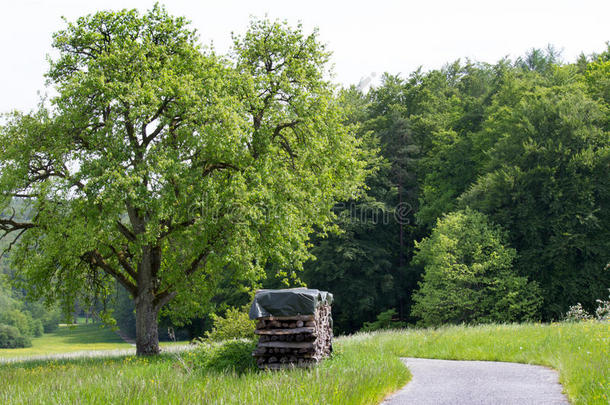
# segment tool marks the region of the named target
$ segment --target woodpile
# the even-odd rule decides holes
[[[315,364],[325,357],[329,356],[332,350],[332,331],[331,306],[326,304],[317,306],[314,315],[275,316],[258,317],[255,333],[260,336],[257,347],[253,354],[260,369],[277,369],[295,367],[307,367]]]

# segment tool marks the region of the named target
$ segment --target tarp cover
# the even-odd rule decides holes
[[[324,304],[332,305],[333,295],[325,291],[321,291],[316,289],[297,288],[291,289],[263,290],[257,291],[249,312],[250,319],[256,319],[261,317],[276,316],[314,315],[317,307]]]

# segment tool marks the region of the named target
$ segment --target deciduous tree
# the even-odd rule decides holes
[[[197,37],[184,18],[174,18],[157,5],[142,16],[136,11],[100,12],[79,19],[54,35],[54,45],[60,56],[51,62],[48,79],[58,92],[47,107],[30,114],[13,113],[0,133],[0,208],[6,208],[15,197],[24,198],[34,215],[30,221],[17,221],[10,211],[0,222],[0,229],[20,240],[11,253],[14,266],[33,292],[70,303],[80,295],[107,294],[113,278],[124,286],[136,303],[137,354],[154,354],[159,351],[157,320],[162,307],[175,319],[185,319],[200,312],[212,295],[219,278],[259,278],[266,261],[297,267],[308,257],[306,245],[314,226],[322,230],[332,218],[331,209],[336,200],[356,197],[365,173],[357,142],[341,123],[341,117],[327,73],[328,54],[314,33],[309,36],[280,22],[254,21],[244,36],[235,38],[234,52],[227,58],[199,46]]]
[[[505,232],[490,223],[485,215],[468,209],[448,214],[439,220],[429,237],[416,244],[415,261],[424,266],[424,274],[419,289],[414,296],[413,315],[420,318],[423,325],[438,325],[446,323],[465,323],[510,322],[534,319],[540,303],[538,286],[528,281],[526,277],[518,276],[511,266],[516,255],[515,250],[507,246]]]

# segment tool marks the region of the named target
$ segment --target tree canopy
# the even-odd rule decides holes
[[[34,213],[30,221],[18,221],[10,210],[0,221],[0,229],[20,240],[11,251],[12,264],[33,293],[72,304],[76,298],[109,293],[113,278],[135,299],[138,354],[158,353],[157,317],[166,304],[174,319],[187,319],[201,311],[209,301],[220,278],[253,279],[260,277],[267,262],[298,267],[308,257],[307,242],[314,229],[323,231],[333,217],[332,206],[338,200],[357,197],[366,169],[359,142],[342,123],[342,113],[334,98],[334,89],[327,79],[328,54],[314,33],[307,35],[282,23],[255,19],[245,35],[236,37],[233,53],[225,57],[201,46],[186,19],[171,16],[159,5],[141,15],[135,10],[96,13],[77,19],[55,34],[53,44],[59,53],[46,75],[58,94],[32,114],[13,113],[0,133],[0,208],[4,209],[17,197]]]
[[[467,208],[486,214],[490,222],[501,226],[506,232],[505,245],[517,250],[512,266],[517,275],[538,283],[543,301],[535,316],[546,321],[560,319],[570,306],[580,301],[589,311],[594,309],[596,299],[604,297],[610,278],[606,265],[610,260],[610,221],[607,210],[610,172],[608,153],[610,146],[608,88],[608,50],[596,55],[583,56],[575,63],[566,65],[552,47],[547,50],[533,50],[515,61],[503,59],[494,64],[458,61],[427,72],[418,70],[405,77],[385,75],[380,86],[363,93],[352,87],[344,101],[350,114],[350,123],[358,124],[358,135],[379,151],[381,168],[367,180],[368,195],[355,201],[347,201],[337,207],[375,207],[394,213],[402,201],[410,208],[406,221],[376,222],[346,213],[347,221],[341,218],[339,224],[346,233],[315,241],[313,251],[318,260],[307,263],[306,280],[336,293],[335,317],[339,330],[352,332],[389,309],[396,309],[401,319],[416,323],[417,317],[412,316],[413,295],[424,270],[423,261],[412,261],[416,250],[413,243],[430,236],[440,217]]]
[[[449,214],[438,220],[430,236],[416,244],[415,262],[424,265],[424,272],[420,286],[414,295],[413,315],[419,318],[424,325],[441,325],[447,323],[511,322],[535,319],[541,301],[537,284],[528,282],[526,277],[518,276],[512,266],[517,251],[506,246],[506,236],[504,231],[490,223],[485,215],[468,209]]]

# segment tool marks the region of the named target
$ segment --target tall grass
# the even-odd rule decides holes
[[[182,353],[182,361],[176,361],[175,355],[167,354],[154,358],[120,357],[114,358],[24,362],[0,366],[0,404],[61,403],[189,404],[194,403],[219,404],[377,404],[388,394],[403,386],[409,380],[409,373],[398,357],[419,357],[511,361],[546,365],[556,369],[571,401],[578,404],[607,404],[610,393],[610,362],[610,323],[587,322],[578,324],[524,325],[497,325],[474,327],[446,327],[437,329],[409,330],[360,334],[336,340],[334,357],[313,369],[276,372],[249,372],[241,374],[200,370],[188,371],[189,358],[199,355],[194,352]]]
[[[341,340],[338,345],[338,352],[333,358],[310,370],[292,370],[277,372],[253,372],[244,374],[186,371],[172,355],[164,355],[153,358],[140,358],[132,356],[112,359],[88,359],[68,361],[34,362],[6,365],[0,368],[0,376],[5,382],[0,388],[0,403],[10,404],[53,403],[182,404],[200,403],[211,404],[376,404],[386,395],[402,386],[408,381],[409,372],[391,352],[379,347],[366,335]],[[192,352],[181,355],[188,361],[188,357],[197,355]]]

